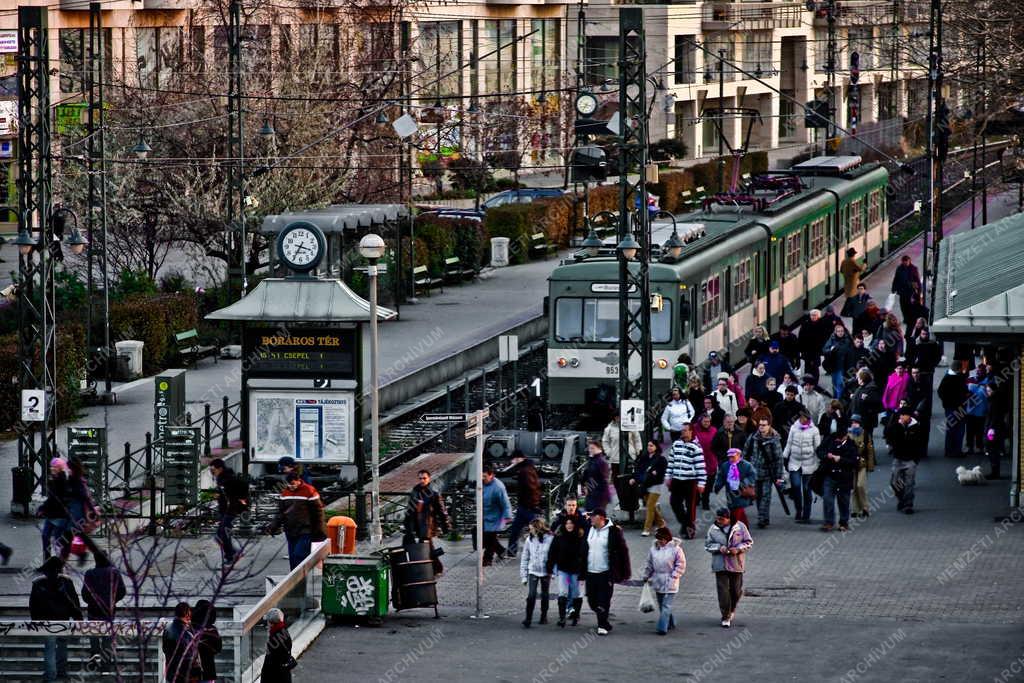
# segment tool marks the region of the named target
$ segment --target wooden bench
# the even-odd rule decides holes
[[[215,345],[205,345],[200,343],[199,332],[195,328],[174,334],[179,356],[184,363],[197,362],[203,358],[212,356],[216,364],[218,362],[219,348]]]
[[[473,280],[477,274],[475,270],[471,268],[463,267],[459,257],[450,257],[445,259],[445,266],[444,277],[445,281],[453,281],[458,283],[464,280],[469,281]]]
[[[530,253],[546,258],[557,253],[557,245],[549,243],[543,231],[531,235]]]
[[[413,280],[415,291],[425,291],[428,297],[431,288],[439,288],[443,292],[443,278],[436,278],[431,276],[426,265],[416,266],[413,270]]]

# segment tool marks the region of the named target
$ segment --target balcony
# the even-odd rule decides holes
[[[836,3],[837,11],[835,21],[838,26],[868,26],[891,25],[893,21],[893,4],[871,0],[847,0]],[[900,7],[900,21],[910,23],[927,22],[929,18],[929,6],[925,3],[904,3]],[[815,26],[826,26],[828,22],[824,0],[817,0],[818,9],[813,13]]]
[[[778,28],[798,28],[801,24],[801,14],[804,10],[804,4],[797,2],[777,2],[755,3],[717,2],[703,4],[702,30],[707,31],[736,30],[766,30]]]

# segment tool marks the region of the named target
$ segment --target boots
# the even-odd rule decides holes
[[[580,612],[582,607],[583,599],[581,598],[575,598],[572,603],[571,618],[571,625],[575,627],[578,623],[580,616]]]
[[[539,624],[544,625],[548,624],[547,613],[548,613],[549,601],[548,599],[541,599],[541,611],[540,615]]]
[[[526,615],[524,620],[522,624],[524,628],[530,628],[536,600],[535,598],[528,598],[526,602]]]
[[[565,628],[566,618],[567,597],[558,597],[557,601],[558,603],[558,610],[559,618],[557,624],[560,628]]]

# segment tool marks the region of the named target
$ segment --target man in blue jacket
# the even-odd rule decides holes
[[[490,566],[493,562],[494,554],[498,555],[499,560],[504,559],[506,550],[498,540],[497,535],[512,518],[512,511],[508,495],[504,484],[496,478],[493,466],[489,464],[483,466],[483,547],[484,551],[483,566]]]

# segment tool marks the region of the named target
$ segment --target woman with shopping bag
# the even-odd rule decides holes
[[[655,534],[655,541],[649,552],[644,573],[645,589],[653,591],[660,611],[656,631],[660,635],[666,635],[668,630],[676,628],[672,611],[672,603],[679,587],[679,582],[686,569],[686,559],[681,545],[674,539],[670,530],[666,527],[660,527]],[[641,611],[646,611],[643,598],[641,604]]]

